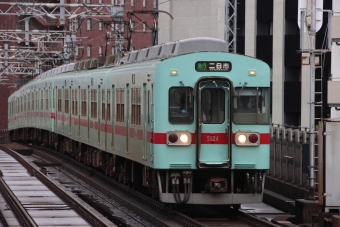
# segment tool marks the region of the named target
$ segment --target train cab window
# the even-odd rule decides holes
[[[218,89],[214,88],[214,89],[207,88],[207,89],[202,90],[201,103],[202,115],[202,119],[203,123],[208,124],[220,124],[224,122],[225,120],[225,93],[223,89]]]
[[[270,119],[269,95],[270,93],[269,88],[235,88],[236,94],[233,100],[233,122],[236,124],[269,124]]]
[[[191,87],[185,87],[181,86],[183,87],[173,87],[169,89],[169,122],[173,124],[189,124],[193,123],[193,117],[194,113],[192,89]]]

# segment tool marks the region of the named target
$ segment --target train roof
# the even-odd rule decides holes
[[[36,79],[42,79],[57,74],[73,71],[87,70],[94,69],[100,67],[110,67],[117,66],[122,64],[126,64],[147,61],[157,59],[164,59],[175,56],[199,52],[228,52],[228,47],[226,41],[214,38],[204,37],[199,37],[195,38],[191,38],[157,45],[146,48],[140,50],[132,51],[128,53],[124,57],[120,59],[116,58],[116,55],[106,56],[81,61],[76,63],[72,63],[64,65],[58,67],[47,71],[36,77]]]

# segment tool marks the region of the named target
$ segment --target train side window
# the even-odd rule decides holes
[[[102,120],[104,120],[105,122],[106,118],[105,113],[106,115],[105,106],[105,89],[102,89],[101,96],[101,105],[102,111],[101,113],[102,117],[101,115]]]
[[[116,112],[116,121],[119,122],[124,122],[124,102],[125,104],[124,98],[125,100],[124,89],[122,88],[118,89],[116,89],[116,107],[117,105]]]
[[[44,101],[43,96],[44,90],[41,90],[40,94],[41,92],[40,97],[40,109],[43,110],[43,103],[44,103],[43,99]]]
[[[65,111],[65,113],[69,113],[69,91],[70,90],[66,89],[64,91],[64,97],[65,101],[64,104],[65,106],[64,105]]]
[[[131,112],[132,117],[131,122],[133,125],[140,125],[141,123],[141,89],[139,88],[131,88],[131,94],[132,92],[131,101],[131,108],[132,114]]]
[[[111,93],[110,89],[107,89],[107,100],[106,98],[107,102],[106,116],[106,120],[109,121],[111,120]]]
[[[32,110],[34,110],[34,92],[32,92],[32,97],[31,95],[32,99]]]
[[[72,114],[74,115],[78,115],[78,90],[76,89],[72,89]]]
[[[28,102],[27,100],[28,104],[27,107],[29,108],[26,110],[30,111],[31,109],[31,95],[32,94],[28,93],[28,99],[27,97]]]
[[[85,117],[86,116],[87,104],[86,93],[86,89],[81,89],[81,116]]]
[[[48,110],[48,90],[45,90],[45,109]]]
[[[193,105],[193,99],[192,90],[194,90],[190,87],[185,87],[181,86],[183,87],[171,87],[169,90],[169,122],[173,124],[189,124],[193,123],[194,116]]]
[[[97,90],[95,89],[91,89],[91,117],[93,118],[97,118]]]

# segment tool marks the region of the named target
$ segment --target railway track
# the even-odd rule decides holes
[[[24,157],[20,155],[16,152],[4,146],[0,146],[1,151],[2,150],[17,160],[20,164],[26,168],[28,173],[35,176],[38,179],[47,187],[61,199],[73,210],[80,216],[88,223],[93,226],[103,227],[108,225],[102,221],[100,217],[96,216],[94,213],[89,210],[67,193],[59,187],[54,184],[48,177],[33,165],[30,164]],[[11,190],[1,178],[1,189],[3,194],[8,204],[21,224],[21,225],[26,226],[39,226],[32,219],[30,215],[24,207],[22,203],[18,200]]]
[[[198,218],[181,211],[177,211],[168,207],[163,204],[158,202],[153,199],[138,192],[88,167],[65,155],[50,149],[43,147],[33,147],[33,152],[35,160],[39,159],[37,165],[45,166],[49,166],[47,172],[49,172],[51,167],[56,165],[56,171],[61,171],[73,182],[77,182],[91,192],[97,199],[99,198],[107,206],[111,207],[110,209],[116,209],[125,214],[127,219],[133,219],[132,223],[125,226],[186,226],[190,227],[203,226],[215,226],[217,222],[219,225],[240,226],[278,226],[251,215],[238,212],[234,212],[226,218]],[[226,213],[231,211],[227,209],[222,209],[215,212],[220,214],[218,215],[226,217]],[[108,219],[113,220],[109,216]],[[100,226],[95,224],[92,226]],[[44,175],[46,177],[46,171]]]

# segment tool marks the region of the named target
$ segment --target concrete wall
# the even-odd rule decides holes
[[[159,43],[163,43],[187,38],[198,37],[208,37],[224,39],[225,11],[225,0],[219,0],[209,1],[203,0],[183,0],[179,1],[168,1],[158,5],[159,10],[163,10],[168,12],[174,17],[173,21],[167,14],[160,14],[159,19]]]

